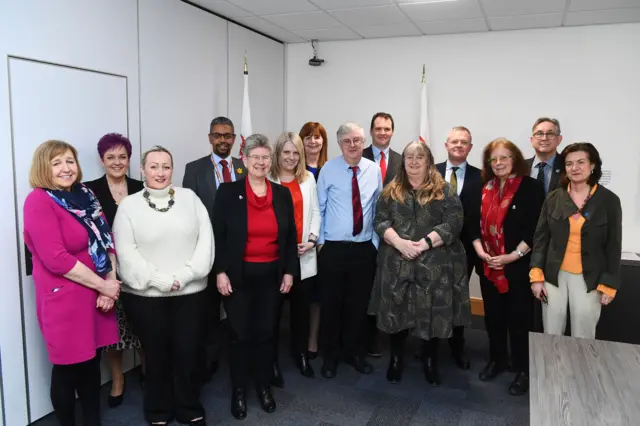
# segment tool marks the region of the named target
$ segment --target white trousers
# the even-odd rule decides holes
[[[601,313],[600,292],[596,290],[587,293],[586,284],[582,274],[575,274],[560,270],[558,278],[558,287],[545,281],[544,285],[548,295],[548,304],[542,304],[543,323],[545,334],[564,335],[568,305],[570,311],[571,335],[574,337],[594,339],[597,325]]]

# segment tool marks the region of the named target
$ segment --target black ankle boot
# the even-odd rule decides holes
[[[235,419],[242,419],[246,418],[247,413],[246,394],[243,388],[236,388],[232,390],[231,405],[231,413]]]
[[[434,386],[439,386],[441,383],[441,378],[438,369],[437,357],[431,356],[425,356],[423,363],[423,371],[427,382]]]
[[[390,383],[395,384],[399,383],[402,379],[403,367],[403,360],[401,355],[393,354],[390,358],[389,366],[387,372],[387,379]]]
[[[276,409],[276,403],[271,391],[268,387],[262,388],[257,388],[257,395],[262,408],[265,412],[269,413],[273,413]]]
[[[295,363],[297,367],[300,371],[302,375],[306,377],[311,378],[315,377],[314,371],[310,363],[306,352],[302,352],[300,353],[293,354],[293,358]]]
[[[279,365],[277,361],[273,363],[272,370],[272,377],[270,382],[273,387],[283,388],[284,386],[284,379],[281,372]]]

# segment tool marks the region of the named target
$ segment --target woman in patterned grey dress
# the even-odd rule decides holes
[[[465,251],[459,237],[463,222],[463,209],[457,194],[436,170],[431,152],[423,142],[412,142],[403,150],[403,161],[395,179],[385,187],[378,201],[374,224],[376,232],[381,238],[377,262],[377,269],[368,313],[377,316],[377,325],[380,330],[390,334],[391,356],[386,378],[394,384],[401,380],[403,367],[402,353],[405,340],[409,333],[425,341],[424,372],[427,381],[433,385],[439,385],[441,381],[437,367],[437,349],[439,339],[451,337],[453,326],[467,326],[471,319]]]

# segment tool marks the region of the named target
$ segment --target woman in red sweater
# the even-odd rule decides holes
[[[247,410],[245,393],[249,380],[249,372],[252,371],[260,403],[264,411],[271,413],[277,408],[269,387],[272,372],[274,331],[281,295],[289,292],[294,280],[300,273],[293,202],[290,191],[286,188],[268,181],[266,177],[271,165],[273,154],[269,141],[264,135],[254,134],[247,138],[244,149],[247,178],[234,182],[220,184],[214,210],[214,228],[216,255],[213,269],[217,277],[217,287],[222,296],[230,328],[229,357],[232,383],[231,414],[238,419],[245,419]]]

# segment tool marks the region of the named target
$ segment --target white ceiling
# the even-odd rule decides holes
[[[640,0],[189,0],[218,14],[284,42],[295,43],[316,39],[322,41],[440,34],[587,25],[640,22]]]

